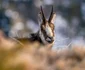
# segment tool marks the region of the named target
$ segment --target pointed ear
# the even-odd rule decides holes
[[[56,17],[56,13],[53,13],[50,20],[49,19],[49,23],[54,23]]]

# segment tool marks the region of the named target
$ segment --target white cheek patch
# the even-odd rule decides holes
[[[47,35],[51,37],[53,36],[53,33],[49,25],[47,25],[45,30],[46,30]]]

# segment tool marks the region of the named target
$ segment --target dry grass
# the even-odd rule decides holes
[[[85,48],[83,47],[73,46],[73,47],[69,49],[65,49],[61,51],[56,51],[56,52],[51,50],[47,50],[47,49],[42,47],[40,48],[35,48],[34,45],[36,44],[32,45],[29,44],[29,43],[23,46],[19,45],[15,42],[11,40],[4,37],[3,33],[0,32],[0,70],[85,70]],[[29,47],[30,46],[30,49]]]

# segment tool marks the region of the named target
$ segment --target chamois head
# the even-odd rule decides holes
[[[40,21],[40,36],[43,42],[43,43],[47,44],[45,43],[53,43],[54,41],[54,20],[56,15],[53,11],[53,5],[52,8],[49,19],[47,20],[44,15],[42,7],[41,6],[41,11],[39,15]]]

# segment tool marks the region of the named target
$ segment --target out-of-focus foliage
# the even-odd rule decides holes
[[[72,46],[69,48],[61,50],[53,51],[54,50],[49,50],[44,47],[39,48],[35,48],[35,46],[31,46],[31,48],[29,44],[27,45],[21,46],[16,44],[19,44],[11,39],[9,39],[5,38],[5,37],[1,31],[0,32],[0,70],[84,70],[85,68],[85,46]]]

